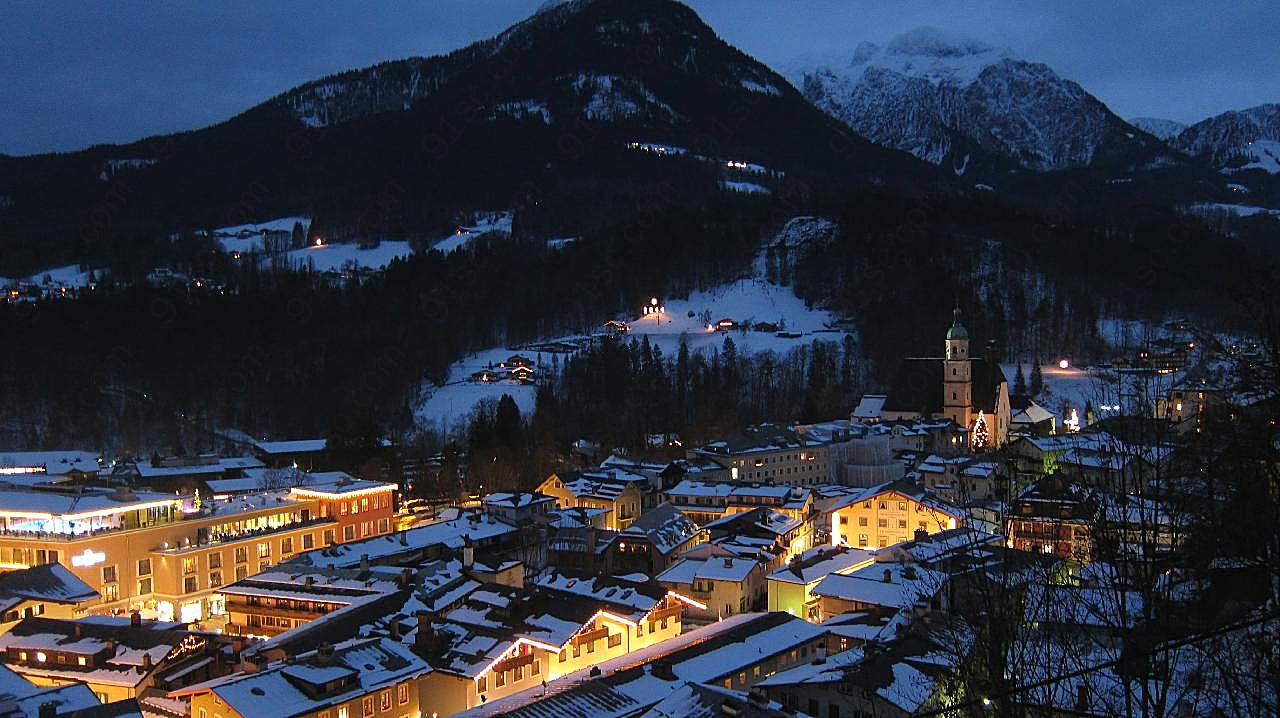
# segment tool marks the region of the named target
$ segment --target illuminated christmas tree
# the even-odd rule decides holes
[[[974,426],[971,438],[971,445],[974,450],[980,450],[989,448],[990,444],[990,433],[985,414],[980,410]]]

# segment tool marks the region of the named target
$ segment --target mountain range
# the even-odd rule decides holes
[[[194,229],[302,213],[319,216],[338,236],[410,237],[435,231],[466,210],[501,207],[517,210],[517,233],[580,232],[619,220],[645,206],[696,202],[726,188],[804,196],[860,186],[888,186],[905,193],[994,189],[1012,202],[1090,212],[1106,205],[1230,201],[1238,187],[1249,187],[1254,203],[1280,203],[1280,115],[1275,104],[1224,114],[1184,128],[1155,119],[1126,122],[1086,90],[1044,64],[1020,59],[1009,50],[922,27],[881,45],[863,42],[846,58],[792,62],[780,74],[726,43],[689,8],[672,0],[569,0],[552,3],[497,36],[442,56],[391,61],[305,83],[211,128],[65,154],[0,158],[0,246],[6,249],[1,274],[17,275],[55,263],[106,261],[123,245]],[[657,166],[635,146],[671,148]]]
[[[882,47],[864,45],[849,59],[778,73],[720,39],[690,8],[671,0],[571,0],[553,3],[497,36],[438,57],[391,61],[305,83],[212,127],[68,153],[0,159],[0,277],[27,277],[54,267],[109,270],[103,286],[75,301],[0,302],[0,332],[17,348],[0,363],[0,386],[13,421],[0,424],[0,444],[37,445],[170,435],[174,421],[199,413],[203,423],[280,436],[382,437],[405,426],[423,382],[442,383],[461,356],[594,329],[658,296],[675,299],[750,279],[763,242],[802,217],[823,230],[821,241],[773,244],[772,270],[805,305],[828,309],[855,330],[867,388],[901,356],[932,345],[960,296],[970,331],[1015,353],[1106,357],[1096,327],[1103,316],[1222,316],[1226,292],[1275,254],[1273,218],[1264,212],[1218,227],[1185,210],[1191,203],[1280,203],[1275,177],[1260,166],[1274,134],[1274,112],[1247,111],[1159,135],[1123,121],[1077,84],[999,49],[922,30]],[[277,255],[243,257],[216,242],[213,229],[284,217],[312,218],[288,245],[374,245],[387,238],[409,248],[377,273],[289,271]],[[464,230],[482,209],[512,218],[501,233]],[[805,382],[803,375],[777,371],[752,381]],[[189,276],[193,282],[150,281],[151,276]],[[794,419],[754,406],[760,417]]]

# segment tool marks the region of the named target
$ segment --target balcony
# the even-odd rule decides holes
[[[232,534],[223,534],[185,546],[179,546],[167,548],[159,547],[151,550],[155,553],[161,553],[167,555],[175,555],[206,548],[233,544],[243,541],[252,540],[323,524],[335,524],[336,520],[331,517],[315,517],[310,519],[297,521],[278,526],[259,529]]]

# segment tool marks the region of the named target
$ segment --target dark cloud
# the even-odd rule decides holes
[[[218,122],[292,86],[334,72],[405,56],[441,53],[494,34],[534,11],[542,0],[432,0],[428,2],[368,5],[288,2],[152,3],[133,2],[89,3],[61,1],[6,3],[0,28],[0,152],[17,153],[73,149],[100,142],[122,142],[157,133],[194,128]],[[781,63],[801,54],[847,51],[863,39],[882,42],[919,25],[930,25],[1009,47],[1025,58],[1044,61],[1093,92],[1124,116],[1154,115],[1190,122],[1224,110],[1280,100],[1280,23],[1273,3],[1244,1],[1220,4],[1174,0],[1160,3],[955,1],[870,3],[845,0],[694,0],[690,3],[721,36],[768,63]]]

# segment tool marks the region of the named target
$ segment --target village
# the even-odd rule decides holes
[[[479,492],[451,503],[412,498],[401,476],[357,476],[335,462],[325,439],[242,442],[240,455],[156,456],[123,464],[84,450],[0,454],[1,680],[10,715],[213,717],[279,715],[339,718],[390,716],[951,715],[992,705],[1035,707],[1053,715],[1115,715],[1165,690],[1164,700],[1201,709],[1222,699],[1224,674],[1195,627],[1214,625],[1213,645],[1232,644],[1236,666],[1266,660],[1258,642],[1275,627],[1257,565],[1247,556],[1219,556],[1204,572],[1190,569],[1197,526],[1231,505],[1233,489],[1199,464],[1196,440],[1218,422],[1274,421],[1274,397],[1230,391],[1192,370],[1213,362],[1189,342],[1148,349],[1120,368],[1128,382],[1157,386],[1144,413],[1105,397],[1052,412],[1031,399],[1019,366],[1013,383],[991,353],[973,347],[958,307],[934,357],[904,357],[888,393],[863,396],[847,415],[812,424],[763,423],[689,447],[666,435],[653,445],[682,454],[671,460],[578,446],[577,459],[525,491]],[[538,362],[518,352],[475,371],[468,382],[528,385],[538,382]],[[1019,671],[1019,680],[987,684],[974,670],[974,654],[994,647]],[[1238,686],[1242,699],[1273,705],[1265,684]],[[620,320],[603,326],[598,341],[618,341],[633,329]],[[714,317],[703,330],[714,336],[733,330],[734,319]],[[635,324],[660,320],[666,306],[656,298]],[[1138,646],[1132,638],[1158,624],[1165,633]]]

